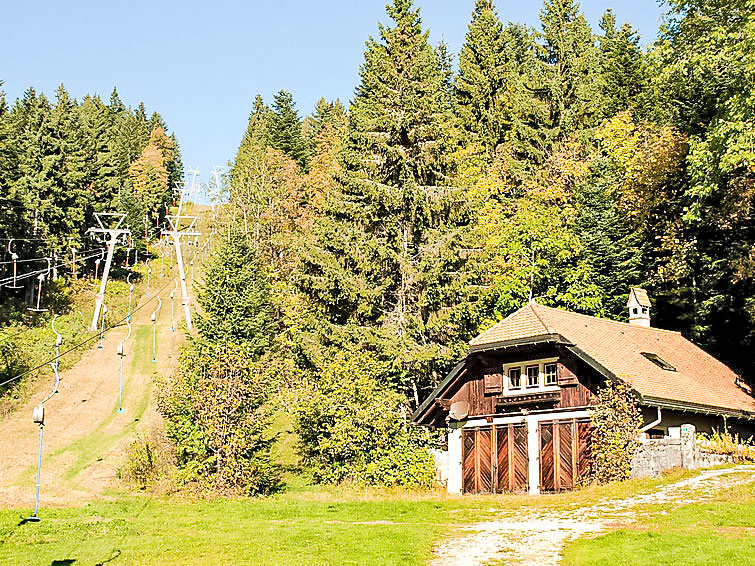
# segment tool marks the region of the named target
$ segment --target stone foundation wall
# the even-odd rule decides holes
[[[694,425],[684,423],[681,427],[681,438],[642,439],[641,444],[632,461],[631,478],[655,476],[665,470],[677,467],[678,468],[690,469],[713,466],[731,462],[731,458],[727,456],[702,452],[696,447],[696,431]]]

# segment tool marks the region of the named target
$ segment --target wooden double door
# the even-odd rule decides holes
[[[521,491],[526,491],[529,485],[527,431],[525,423],[517,423],[464,429],[462,433],[462,468],[464,493],[495,493]]]
[[[540,490],[545,491],[557,491],[573,489],[589,472],[590,459],[591,453],[590,449],[592,428],[589,418],[581,419],[556,420],[540,422],[539,426],[540,452]]]

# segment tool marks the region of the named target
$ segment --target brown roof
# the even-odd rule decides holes
[[[645,307],[650,308],[651,304],[646,290],[641,288],[631,288],[627,305],[628,307],[631,303],[633,294],[637,302],[641,307]]]
[[[469,343],[473,348],[513,340],[557,333],[617,377],[629,382],[642,397],[747,412],[755,414],[755,398],[736,385],[737,376],[731,369],[686,339],[678,332],[646,327],[579,314],[531,302],[495,325]],[[644,356],[642,352],[655,354],[674,367],[677,371],[664,370]]]

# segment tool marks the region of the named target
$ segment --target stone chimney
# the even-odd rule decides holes
[[[651,304],[646,290],[641,288],[630,288],[629,298],[627,305],[629,312],[629,323],[638,326],[650,327],[650,314]]]

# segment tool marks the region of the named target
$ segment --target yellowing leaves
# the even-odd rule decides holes
[[[156,127],[151,134],[149,143],[145,147],[138,159],[129,166],[129,174],[136,192],[140,195],[147,209],[154,212],[163,200],[166,193],[170,190],[169,181],[168,165],[176,153],[175,143],[167,136],[161,127]]]
[[[659,126],[646,123],[635,124],[630,111],[623,111],[603,123],[596,134],[603,150],[618,168],[622,181],[617,188],[619,195],[619,206],[635,223],[643,222],[649,212],[665,197],[665,190],[670,181],[681,172],[688,150],[687,138],[669,126]]]

